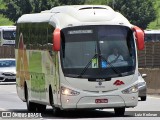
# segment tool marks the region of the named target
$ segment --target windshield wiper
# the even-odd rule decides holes
[[[116,74],[118,74],[119,77],[122,77],[123,76],[119,70],[115,68],[113,64],[108,62],[102,55],[98,55],[98,53],[96,53],[91,59],[82,71],[78,76],[78,78],[82,77],[82,76],[86,71],[92,62],[92,60],[98,57],[98,56],[103,60],[108,63],[108,64]]]
[[[92,62],[93,59],[97,58],[98,54],[97,52],[91,59],[82,71],[78,76],[78,78],[82,77],[82,76],[86,71]]]
[[[119,75],[119,77],[122,77],[123,76],[121,72],[117,69],[116,68],[113,64],[109,62],[101,55],[100,56],[101,60],[103,60],[110,66],[115,73]],[[103,61],[101,61],[101,62],[102,62]]]

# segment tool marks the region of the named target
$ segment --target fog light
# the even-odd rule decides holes
[[[132,100],[135,100],[135,97],[132,97]]]
[[[69,99],[67,99],[66,101],[68,104],[69,100]]]

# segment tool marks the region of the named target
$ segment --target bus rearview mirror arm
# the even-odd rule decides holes
[[[144,34],[143,29],[142,31],[139,27],[135,26],[132,28],[135,33],[136,41],[138,50],[143,50],[144,48]]]

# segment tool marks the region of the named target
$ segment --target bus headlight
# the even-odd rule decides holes
[[[75,96],[80,94],[81,93],[74,90],[72,90],[68,88],[62,86],[61,89],[61,93],[62,95]]]
[[[138,92],[138,84],[135,85],[126,89],[121,92],[124,94],[129,94]]]

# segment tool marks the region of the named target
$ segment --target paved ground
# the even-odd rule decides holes
[[[160,119],[160,117],[152,117],[151,116],[156,115],[156,114],[160,116],[160,97],[157,95],[149,95],[146,102],[139,101],[138,106],[134,108],[128,108],[127,107],[126,112],[124,117],[116,117],[113,111],[113,109],[95,110],[93,111],[72,111],[64,113],[62,113],[61,117],[55,117],[53,116],[51,107],[47,107],[47,109],[45,113],[41,114],[42,118],[40,119],[74,119],[99,120],[113,119],[126,120],[133,120],[131,119],[137,120],[141,119],[142,120]],[[3,112],[5,111],[15,113],[28,114],[27,110],[26,109],[26,104],[19,99],[16,92],[16,88],[15,85],[0,85],[0,111]],[[145,114],[149,116],[150,116],[151,117],[145,117],[142,115],[145,115]],[[144,117],[140,117],[142,116]]]

